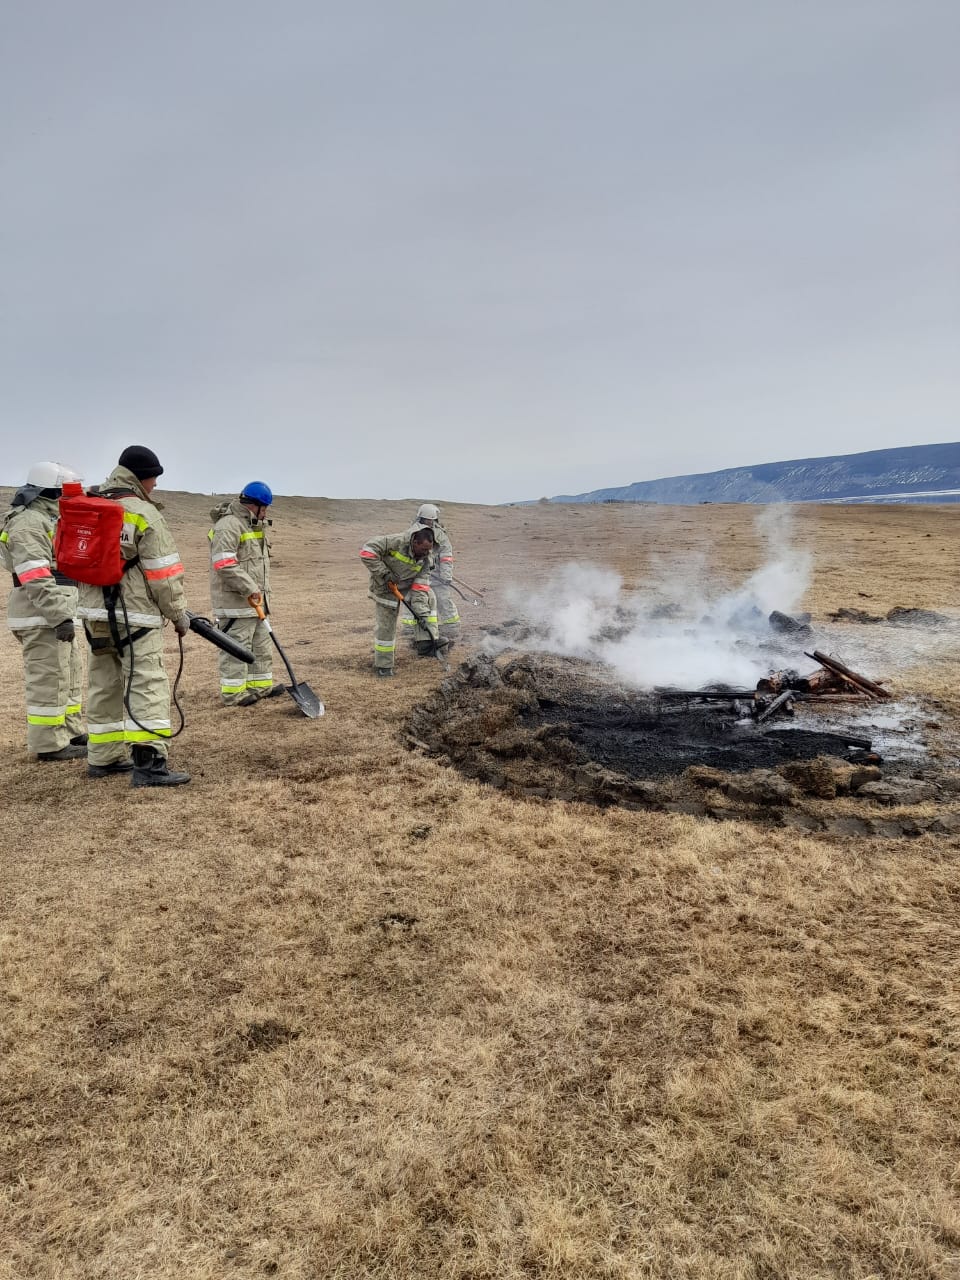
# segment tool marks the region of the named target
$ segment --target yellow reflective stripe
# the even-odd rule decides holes
[[[50,726],[56,726],[65,724],[65,715],[51,716],[32,715],[27,713],[27,721],[29,725]]]
[[[0,542],[4,542],[4,543],[8,541],[8,532],[4,529],[0,534]]]
[[[148,742],[157,737],[162,737],[171,736],[171,729],[162,729],[154,731],[127,731],[121,736],[128,742]]]
[[[81,713],[82,708],[82,704],[79,703],[75,704],[71,704],[66,707],[66,714],[68,715]]]
[[[136,513],[124,510],[123,522],[132,524],[143,533],[149,528],[149,523],[146,518]]]
[[[259,680],[248,680],[246,687],[255,689],[268,688],[272,687],[273,682],[271,678]]]
[[[90,743],[123,742],[125,739],[125,734],[123,730],[103,732],[89,732],[88,739]]]
[[[439,625],[446,625],[460,622],[461,620],[459,615],[457,612],[445,618],[439,619]]]
[[[241,534],[239,539],[241,542],[253,539],[263,539],[264,535],[263,530],[258,530],[256,531],[248,531]]]
[[[416,617],[404,615],[401,619],[401,625],[408,627],[416,627],[418,624],[418,620]]]
[[[212,541],[214,537],[214,530],[212,527],[208,532],[208,539]]]
[[[393,652],[395,649],[395,642],[385,643],[381,643],[375,642],[374,647],[375,651],[380,652]]]
[[[390,551],[389,555],[393,558],[397,559],[404,563],[414,566],[419,567],[420,562],[405,555],[397,551]]]

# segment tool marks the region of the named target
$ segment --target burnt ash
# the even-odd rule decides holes
[[[539,698],[537,707],[520,716],[523,726],[534,731],[541,725],[563,726],[567,738],[581,758],[636,779],[660,778],[682,773],[689,765],[700,764],[730,772],[741,772],[761,768],[774,768],[788,761],[843,754],[854,760],[862,758],[863,748],[842,742],[842,735],[797,729],[758,729],[751,721],[744,725],[731,709],[714,705],[659,706],[645,712],[625,710],[616,698],[595,697],[573,698],[561,702]]]

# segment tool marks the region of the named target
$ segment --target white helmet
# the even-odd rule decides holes
[[[26,483],[39,489],[60,489],[65,482],[76,481],[80,480],[80,476],[67,466],[58,462],[44,461],[32,465],[28,471]]]
[[[424,503],[419,507],[416,519],[421,522],[426,521],[439,521],[440,517],[440,511],[436,505],[429,503]]]

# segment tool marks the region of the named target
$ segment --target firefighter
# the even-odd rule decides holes
[[[18,490],[0,528],[0,561],[14,579],[8,602],[8,625],[22,646],[26,692],[27,748],[42,762],[68,761],[87,755],[87,738],[81,722],[82,659],[75,625],[78,597],[76,584],[56,571],[52,546],[63,482],[80,479],[68,468],[56,462],[40,462],[30,468],[26,484]]]
[[[221,702],[226,706],[249,706],[284,692],[284,684],[272,685],[272,645],[267,627],[249,602],[253,598],[269,614],[269,552],[264,527],[266,514],[273,501],[271,488],[258,480],[245,485],[237,500],[221,503],[210,512],[215,524],[208,534],[211,545],[211,605],[218,627],[254,653],[255,660],[251,667],[222,650],[218,651]]]
[[[80,611],[90,649],[88,669],[88,775],[94,778],[130,772],[133,787],[177,786],[190,781],[189,774],[169,770],[167,740],[171,734],[169,684],[163,665],[163,620],[170,619],[180,637],[190,629],[183,587],[183,565],[158,503],[150,497],[163,468],[153,450],[136,444],[123,450],[117,465],[97,492],[99,496],[119,502],[124,512],[121,548],[126,565],[119,588],[80,585]]]
[[[431,503],[424,503],[418,509],[415,523],[431,528],[435,539],[434,557],[436,566],[430,575],[429,582],[436,596],[439,632],[440,636],[448,641],[451,647],[460,636],[461,621],[453,593],[452,585],[454,558],[452,543],[447,532],[441,524],[439,507]],[[405,631],[412,638],[417,620],[407,615],[402,620]]]
[[[427,656],[446,648],[447,642],[439,637],[436,599],[429,580],[434,566],[433,551],[435,543],[433,530],[425,525],[416,524],[404,533],[373,538],[360,549],[360,556],[370,573],[369,597],[375,602],[374,669],[378,677],[392,677],[394,667],[397,619],[400,603],[390,590],[389,584],[395,584],[415,617],[414,642],[418,655]]]

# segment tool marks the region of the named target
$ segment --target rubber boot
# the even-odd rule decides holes
[[[135,788],[140,787],[161,787],[182,785],[190,782],[190,774],[170,771],[166,759],[150,746],[136,745],[132,747],[133,757],[133,771],[131,775],[131,786]]]
[[[134,768],[133,762],[128,756],[104,765],[88,763],[87,776],[94,779],[128,773]]]
[[[37,753],[38,762],[58,762],[72,760],[87,757],[87,746],[69,744],[57,750]]]

